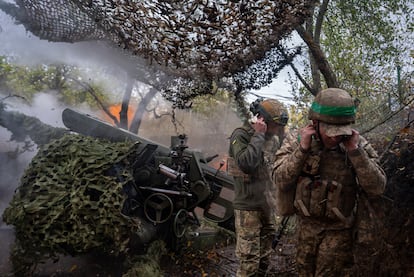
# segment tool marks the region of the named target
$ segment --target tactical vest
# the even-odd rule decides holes
[[[317,150],[313,147],[309,156],[305,162],[302,173],[297,183],[294,205],[302,216],[311,217],[326,221],[341,221],[349,226],[353,223],[354,215],[354,209],[356,204],[357,190],[357,185],[356,176],[343,148],[339,147],[334,150]]]

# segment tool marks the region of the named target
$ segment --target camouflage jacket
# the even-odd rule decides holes
[[[335,150],[325,150],[319,140],[313,140],[310,151],[305,153],[300,149],[298,136],[293,132],[285,139],[283,144],[277,153],[272,178],[278,188],[282,191],[296,190],[294,204],[298,214],[306,218],[341,226],[350,226],[353,222],[353,216],[359,190],[363,190],[369,195],[380,195],[385,189],[386,177],[384,172],[377,162],[378,155],[372,147],[364,138],[360,136],[359,148],[348,153],[341,143]]]
[[[235,129],[230,137],[230,141],[228,165],[228,172],[235,180],[235,197],[233,201],[234,208],[242,210],[253,210],[268,209],[268,205],[265,194],[268,194],[269,187],[271,184],[270,171],[275,160],[275,154],[280,145],[278,136],[267,137],[262,133],[255,132],[253,128],[250,126]]]

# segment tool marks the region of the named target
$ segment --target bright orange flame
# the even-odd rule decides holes
[[[108,109],[112,115],[116,117],[118,120],[119,122],[120,118],[120,113],[122,106],[121,104],[117,104],[109,107]],[[133,117],[135,113],[135,108],[134,108],[130,106],[128,108],[127,116],[128,120],[128,124],[132,123],[130,122]],[[112,124],[114,124],[113,120],[104,112],[102,112],[102,119]]]

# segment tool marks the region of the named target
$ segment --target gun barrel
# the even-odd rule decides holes
[[[192,197],[192,194],[184,191],[177,191],[164,189],[149,187],[139,187],[140,189],[149,190],[156,192],[160,192],[168,194],[177,195],[181,195],[185,196]]]
[[[160,144],[141,137],[135,134],[123,129],[115,127],[106,122],[99,119],[90,115],[81,113],[68,108],[66,108],[62,113],[62,120],[65,126],[72,131],[85,135],[94,137],[99,138],[107,139],[111,141],[117,142],[128,141],[137,141],[141,142],[144,146],[148,144],[153,144],[158,146],[157,151],[162,152],[167,155],[170,151],[169,147]]]
[[[150,144],[157,145],[156,151],[163,155],[169,156],[170,152],[170,148],[164,145],[148,140],[126,130],[115,127],[110,124],[90,115],[81,113],[68,108],[62,112],[62,119],[65,126],[72,131],[89,136],[106,139],[116,142],[131,140],[129,141],[139,141],[144,146]],[[225,187],[233,188],[234,184],[234,181],[232,177],[221,171],[219,172],[214,168],[204,163],[199,163],[202,173],[216,180],[219,180]],[[188,153],[192,151],[189,148],[184,150]]]

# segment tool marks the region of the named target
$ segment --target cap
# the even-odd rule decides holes
[[[332,137],[342,135],[352,135],[352,129],[351,124],[338,125],[334,124],[329,124],[324,122],[320,122],[321,127],[324,129],[327,136]]]

